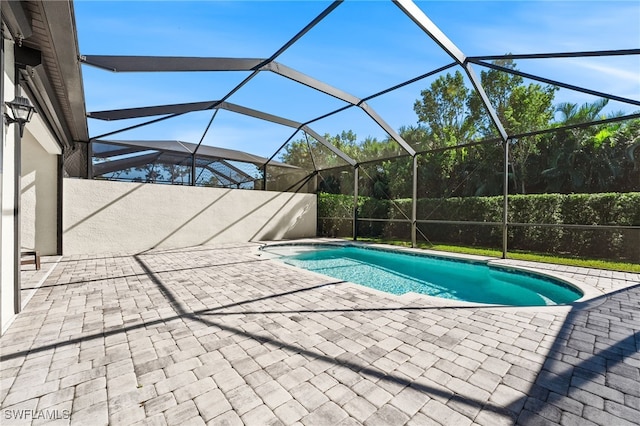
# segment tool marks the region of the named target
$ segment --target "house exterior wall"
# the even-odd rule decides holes
[[[62,146],[70,154],[74,152],[72,145],[88,140],[81,71],[72,0],[56,2],[3,1],[1,3],[0,48],[0,118],[7,109],[5,102],[14,100],[17,95],[28,98],[37,111],[26,125],[22,136],[16,123],[0,125],[0,333],[4,333],[21,309],[21,249],[36,249],[43,255],[61,252],[60,241],[61,217],[60,204],[62,161]]]
[[[115,252],[138,252],[155,248],[172,248],[226,242],[290,239],[316,236],[317,200],[315,194],[302,194],[229,189],[118,182],[94,180],[64,179],[63,236],[63,251],[64,255]]]
[[[57,190],[58,156],[61,152],[54,139],[44,126],[39,126],[37,114],[25,130],[21,148],[22,154],[21,201],[21,246],[27,250],[38,250],[41,255],[57,255]],[[46,144],[44,140],[48,140],[54,144]]]
[[[0,205],[1,209],[0,224],[0,310],[1,331],[7,328],[16,313],[15,303],[17,279],[16,268],[19,254],[15,252],[16,230],[16,221],[18,220],[16,198],[16,166],[15,162],[16,148],[15,143],[16,139],[15,134],[17,125],[4,125],[4,119],[0,130],[2,134],[0,148]],[[1,116],[6,111],[5,102],[13,99],[15,95],[14,80],[14,69],[13,42],[2,39],[3,47],[0,53],[2,57],[2,89]]]

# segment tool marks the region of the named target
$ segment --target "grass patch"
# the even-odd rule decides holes
[[[516,250],[508,252],[508,258],[512,259],[547,263],[587,268],[591,268],[636,273],[640,273],[640,264],[627,262],[613,261],[597,259],[589,259],[563,256],[559,256],[547,254]],[[451,245],[437,244],[418,243],[418,248],[458,253],[502,258],[502,251],[493,249]],[[358,238],[359,241],[370,242],[410,247],[411,243],[406,241],[369,238]]]

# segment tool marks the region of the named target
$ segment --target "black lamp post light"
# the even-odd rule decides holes
[[[4,116],[7,124],[17,123],[19,126],[20,137],[23,137],[24,128],[25,124],[31,120],[32,116],[35,111],[35,107],[31,105],[30,101],[26,98],[21,96],[16,96],[16,98],[12,101],[4,103],[10,108],[11,115],[5,112]]]

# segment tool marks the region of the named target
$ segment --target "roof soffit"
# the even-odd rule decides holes
[[[52,125],[54,131],[64,144],[76,141],[87,141],[88,137],[85,104],[81,72],[78,56],[77,38],[73,8],[71,1],[37,1],[29,0],[20,2],[31,29],[31,36],[16,40],[26,46],[40,51],[42,55],[42,64],[31,71],[27,69],[23,74],[33,93],[41,90],[35,78],[37,72],[38,79],[45,78],[52,90],[48,93],[40,93],[41,96],[50,98],[40,106],[48,110],[45,115],[49,115],[49,121],[59,125]]]

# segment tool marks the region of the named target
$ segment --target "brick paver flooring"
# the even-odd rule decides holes
[[[1,339],[0,390],[2,424],[61,424],[235,425],[357,425],[499,425],[504,424],[637,425],[640,419],[640,275],[542,265],[594,285],[610,294],[579,306],[530,308],[479,307],[442,307],[421,296],[396,297],[323,277],[256,256],[253,244],[231,244],[175,250],[155,251],[134,255],[64,257]]]

